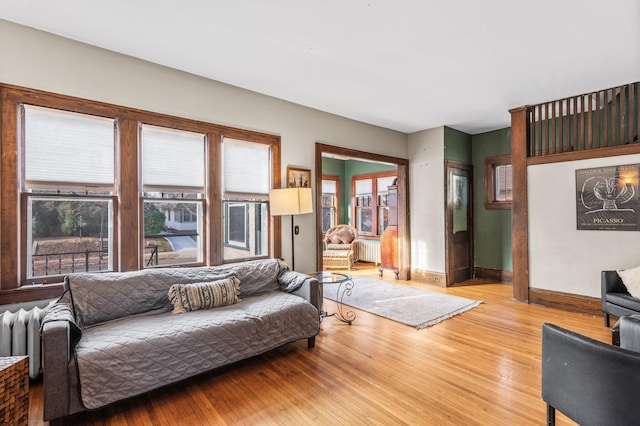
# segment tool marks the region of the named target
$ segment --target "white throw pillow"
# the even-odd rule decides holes
[[[629,292],[633,297],[640,298],[640,266],[631,269],[623,270],[617,270],[618,275],[620,276],[625,286]]]

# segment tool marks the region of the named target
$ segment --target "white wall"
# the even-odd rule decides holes
[[[358,122],[189,74],[8,22],[0,19],[0,82],[193,119],[280,135],[282,143],[283,180],[287,165],[314,169],[314,143],[318,142],[408,159],[406,134]],[[301,230],[296,239],[296,269],[302,271],[315,271],[315,215],[303,215],[295,219]],[[285,217],[283,221],[283,255],[290,262],[290,226]],[[216,54],[204,50],[202,54]]]
[[[411,255],[412,269],[424,271],[445,273],[445,199],[444,195],[445,179],[444,146],[444,126],[409,135],[408,153],[411,160],[409,166],[410,189]]]
[[[576,193],[575,170],[579,169],[640,163],[640,155],[628,155],[589,160],[557,163],[533,166],[528,167],[529,243],[529,259],[530,287],[535,288],[595,297],[600,297],[600,270],[623,269],[640,265],[640,233],[631,231],[611,231],[577,230],[576,209]]]

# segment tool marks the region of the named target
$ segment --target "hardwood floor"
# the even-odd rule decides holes
[[[512,301],[512,285],[476,281],[479,285],[465,285],[446,289],[418,283],[399,281],[405,284],[483,301],[480,306],[427,329],[419,330],[361,311],[351,326],[330,317],[323,321],[314,349],[307,349],[306,340],[289,344],[263,355],[205,375],[96,411],[73,416],[70,423],[76,425],[324,425],[545,425],[545,405],[540,399],[541,324],[551,322],[603,341],[610,341],[610,330],[604,327],[602,317],[591,317]],[[29,425],[42,425],[42,383],[31,384]],[[354,275],[377,276],[377,270],[353,270]],[[574,424],[559,413],[557,425]],[[335,311],[335,303],[325,299],[325,310]]]

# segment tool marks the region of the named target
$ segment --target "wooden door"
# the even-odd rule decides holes
[[[473,166],[448,160],[447,167],[446,240],[447,286],[467,280],[473,277],[474,264],[473,259],[473,190],[472,167]]]

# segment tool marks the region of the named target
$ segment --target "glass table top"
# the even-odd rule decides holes
[[[319,283],[325,284],[336,283],[340,283],[351,280],[350,276],[346,274],[332,272],[326,271],[316,272],[306,274],[318,280]]]

